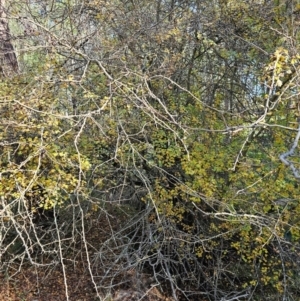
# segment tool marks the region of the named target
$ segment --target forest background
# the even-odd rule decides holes
[[[299,42],[300,2],[295,0],[146,0],[94,0],[26,1],[0,0],[0,59],[1,63],[0,102],[0,269],[10,284],[29,267],[44,276],[37,281],[36,287],[55,271],[61,271],[63,286],[63,300],[80,300],[72,296],[71,267],[80,266],[92,289],[90,300],[122,300],[119,294],[129,292],[140,300],[208,300],[298,300],[300,283],[300,210],[299,169],[300,106],[299,102],[300,66]],[[134,287],[132,277],[142,282]],[[30,300],[28,295],[13,300]],[[147,285],[144,281],[145,277],[151,280]]]

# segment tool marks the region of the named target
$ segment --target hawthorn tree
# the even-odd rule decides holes
[[[68,250],[80,242],[94,288],[99,299],[115,287],[122,287],[122,277],[133,268],[138,273],[150,273],[154,284],[175,300],[254,300],[293,299],[298,294],[299,208],[297,143],[299,139],[298,72],[299,61],[297,21],[299,6],[295,1],[213,1],[103,1],[66,1],[12,2],[2,3],[2,44],[4,59],[9,50],[11,68],[17,72],[1,77],[1,145],[1,184],[1,267],[12,272],[16,264],[22,269],[27,262],[36,266],[60,264],[64,273],[66,299],[71,300],[67,278]],[[88,238],[88,226],[104,215],[111,224],[121,224],[111,227],[111,236],[100,245]]]

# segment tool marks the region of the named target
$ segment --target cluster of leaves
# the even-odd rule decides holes
[[[56,98],[54,88],[45,83],[38,87],[38,80],[33,80],[29,85],[27,77],[20,76],[13,79],[3,79],[1,83],[1,104],[0,109],[1,113],[1,176],[0,193],[2,201],[1,208],[7,208],[8,212],[12,211],[17,214],[16,210],[21,210],[18,214],[22,215],[22,209],[31,215],[39,208],[49,210],[56,206],[62,205],[73,192],[84,193],[85,182],[84,177],[79,177],[80,173],[84,174],[90,167],[89,161],[85,155],[81,155],[77,147],[71,143],[76,136],[73,119],[65,120],[60,114],[60,105]],[[8,220],[11,218],[8,213]]]

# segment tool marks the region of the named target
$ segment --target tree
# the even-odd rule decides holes
[[[14,73],[18,73],[18,64],[13,45],[12,46],[9,27],[5,10],[5,0],[2,0],[0,4],[0,15],[1,21],[0,26],[1,48],[1,73],[5,76],[9,76]]]
[[[66,286],[66,299],[70,299],[67,275],[68,250],[81,241],[92,282],[101,301],[101,289],[122,287],[121,280],[128,270],[151,273],[153,282],[176,300],[219,300],[292,298],[298,294],[299,221],[296,215],[299,210],[297,158],[289,156],[297,155],[298,131],[298,34],[293,25],[296,21],[297,3],[262,1],[177,1],[93,1],[71,1],[27,3],[17,2],[6,3],[5,41],[14,42],[21,73],[3,79],[1,83],[1,212],[1,236],[3,260],[11,267],[20,259],[41,266],[44,252],[52,255],[49,265],[60,263],[64,273]],[[110,227],[111,235],[101,246],[88,237],[87,227],[104,214],[111,224],[121,224]],[[108,272],[97,281],[103,268]],[[10,23],[12,35],[8,35]]]

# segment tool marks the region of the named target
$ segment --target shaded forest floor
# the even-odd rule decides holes
[[[63,271],[61,263],[53,264],[47,266],[47,259],[44,260],[45,265],[41,266],[34,266],[28,263],[23,263],[21,269],[18,263],[10,266],[8,274],[14,277],[9,277],[3,273],[0,276],[0,301],[60,301],[67,300],[66,295],[66,286],[68,289],[69,301],[94,301],[98,300],[94,284],[92,282],[84,244],[81,242],[76,244],[73,251],[64,259],[65,272]],[[85,238],[87,242],[89,255],[91,259],[94,253],[100,249],[102,243],[112,236],[112,219],[109,220],[105,214],[96,214],[88,216],[88,225]],[[114,225],[120,225],[122,219],[125,220],[125,216],[118,216],[118,220],[113,218]]]
[[[57,269],[51,271],[35,270],[29,267],[28,268],[24,268],[11,280],[5,280],[2,276],[0,290],[0,301],[61,301],[66,300],[64,279],[63,272]],[[69,301],[92,301],[96,300],[95,292],[89,276],[86,272],[87,271],[78,266],[73,269],[70,267],[67,272],[67,280],[69,287]]]
[[[97,276],[95,281],[97,282],[106,271],[98,267],[96,271],[89,271],[93,268],[93,264],[87,260],[85,245],[81,242],[75,244],[73,249],[64,258],[64,271],[61,263],[47,265],[52,259],[44,259],[42,266],[34,266],[29,263],[23,262],[20,268],[20,261],[10,265],[7,274],[4,273],[0,274],[0,301],[63,301],[67,300],[66,296],[68,293],[69,301],[99,301],[99,294],[102,300],[109,301],[135,301],[135,298],[121,297],[127,290],[130,297],[130,292],[134,292],[134,287],[130,287],[130,285],[134,286],[134,280],[124,287],[117,285],[110,290],[105,292],[99,289],[98,296],[90,272]],[[95,213],[88,216],[86,236],[87,245],[90,261],[99,249],[100,250],[102,244],[112,237],[112,235],[126,220],[129,217],[111,208],[114,212],[110,212],[109,217],[105,214],[101,214]],[[145,296],[136,299],[147,301],[170,301],[173,299],[162,295],[156,287],[152,287],[146,292]],[[131,276],[125,270],[123,275],[119,272],[117,277],[123,278],[114,280],[118,283]],[[108,262],[106,266],[110,266],[111,262]],[[118,296],[119,291],[123,292]],[[110,296],[115,295],[115,299]],[[68,292],[65,291],[67,286]]]
[[[0,301],[61,301],[66,300],[66,288],[65,281],[67,282],[69,301],[92,301],[97,300],[94,286],[92,282],[84,252],[83,249],[81,255],[79,250],[72,260],[65,260],[65,272],[62,268],[61,264],[38,267],[27,264],[24,264],[20,270],[11,279],[2,274],[0,280]],[[107,238],[105,234],[110,232],[105,230],[107,222],[104,218],[94,222],[94,225],[88,233],[89,239],[99,244]],[[14,268],[18,271],[18,266],[10,268],[10,275]],[[64,272],[66,276],[64,278]]]

